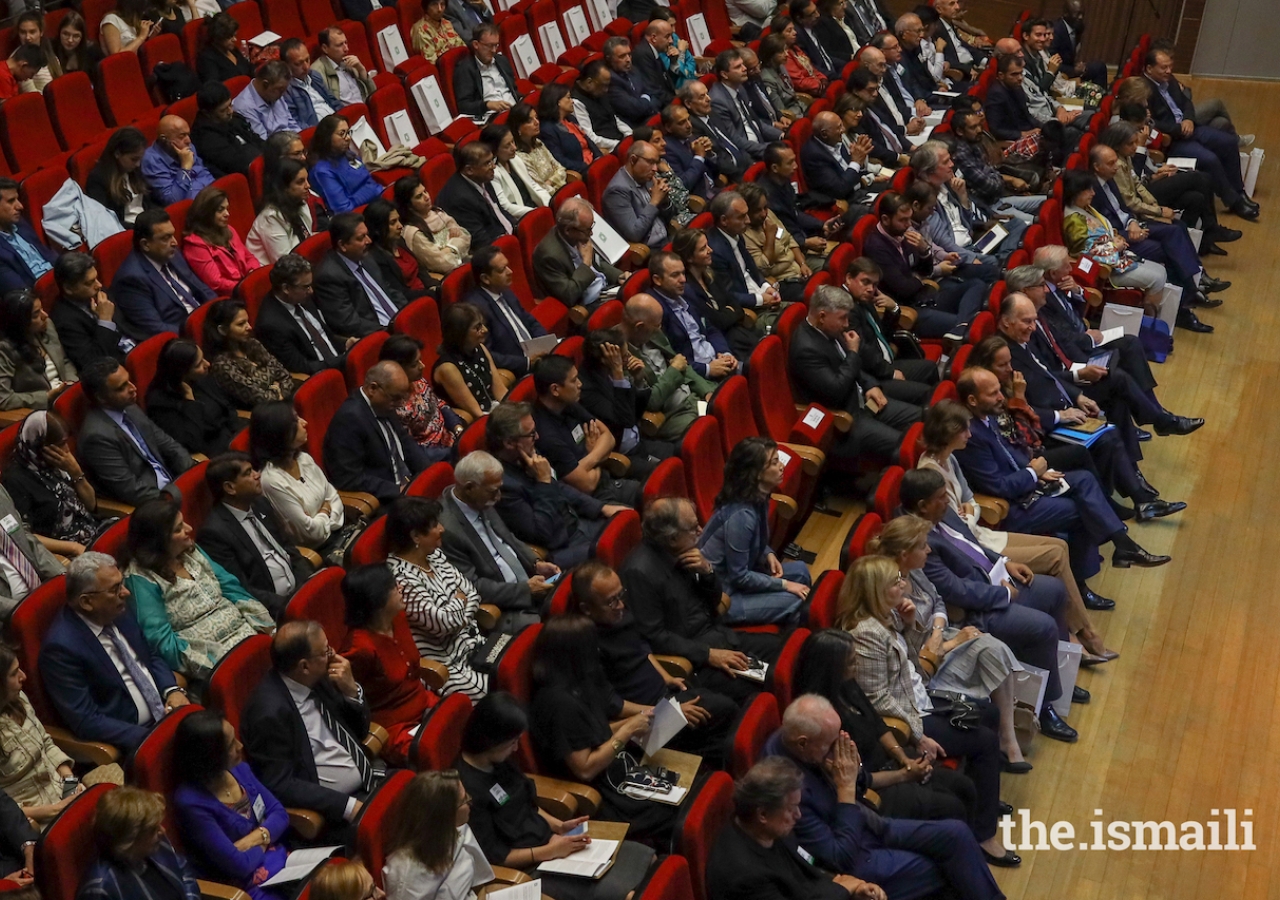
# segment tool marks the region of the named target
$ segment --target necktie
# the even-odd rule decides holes
[[[518,341],[523,342],[532,340],[532,336],[528,329],[520,318],[510,306],[504,297],[501,296],[495,299],[495,303],[515,334]]]
[[[485,515],[481,513],[479,518],[492,545],[497,551],[501,560],[510,571],[509,577],[504,571],[504,581],[512,584],[520,580],[519,574],[524,570],[516,555],[507,543],[498,537]]]
[[[1051,288],[1051,291],[1076,332],[1082,332],[1086,330],[1083,322],[1074,308],[1071,298],[1056,288]]]
[[[198,305],[190,291],[181,282],[168,264],[161,268],[162,276],[180,303],[188,313],[192,312]]]
[[[162,473],[166,480],[166,484],[172,480],[172,476],[162,462],[156,458],[151,449],[126,412],[121,418],[123,426],[134,440],[149,463],[158,473]]]
[[[336,358],[336,354],[327,338],[313,323],[309,315],[300,307],[296,307],[295,312],[300,325],[307,333],[316,351],[324,362],[330,362]]]
[[[103,629],[114,645],[127,671],[144,700],[155,722],[159,722],[165,715],[164,703],[152,679],[135,658],[131,649],[123,637],[113,625],[108,625]]]
[[[353,759],[361,778],[363,787],[367,791],[372,789],[374,782],[374,771],[359,743],[344,726],[340,724],[316,691],[312,690],[311,698],[320,712],[324,724]]]
[[[880,97],[884,102],[886,107],[898,125],[905,129],[907,124],[901,112],[897,107],[893,100],[886,83],[882,82],[880,90]]]
[[[831,58],[821,43],[810,29],[805,29],[812,43],[818,50],[820,54],[824,69],[829,72],[834,71],[834,66]]]
[[[1004,456],[1013,469],[1025,468],[1019,465],[1007,447],[1004,439],[1000,432],[990,424],[989,420],[984,419],[979,421],[989,430]]]
[[[388,450],[392,460],[393,475],[397,484],[403,486],[409,479],[409,474],[407,466],[403,458],[399,441],[392,426],[385,419],[379,418],[378,423],[385,442],[388,444]]]
[[[1071,370],[1072,362],[1064,352],[1050,331],[1044,328],[1042,324],[1037,321],[1037,328],[1044,336],[1048,341],[1055,354],[1060,362],[1067,370]]]
[[[866,112],[882,132],[890,149],[897,153],[902,153],[902,145],[893,131],[885,125],[879,117],[870,108],[866,108]]]
[[[501,207],[496,198],[491,186],[487,184],[483,186],[483,194],[495,215],[507,234],[512,234],[514,230],[513,224]]]
[[[991,561],[975,547],[952,530],[940,525],[941,532],[951,543],[976,565],[985,572],[990,572],[992,565]]]
[[[355,271],[357,278],[362,284],[379,320],[379,324],[384,326],[388,325],[398,312],[394,304],[372,277],[362,264],[357,264]]]
[[[292,590],[296,583],[287,554],[266,528],[256,513],[250,512],[248,518],[257,533],[267,548],[267,552],[275,556],[277,560],[288,574],[288,589]]]

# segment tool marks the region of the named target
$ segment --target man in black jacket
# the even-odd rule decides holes
[[[247,176],[250,164],[262,154],[264,142],[252,129],[248,121],[232,108],[232,97],[225,85],[220,82],[209,82],[202,86],[197,94],[198,113],[192,126],[192,140],[206,166],[216,179],[235,172]]]
[[[357,337],[340,335],[330,328],[323,313],[316,306],[312,294],[313,276],[311,263],[302,256],[291,253],[277,259],[270,273],[272,290],[263,300],[254,325],[254,333],[263,344],[290,372],[311,375],[329,368],[342,368],[345,364],[347,350],[358,341]]]
[[[495,165],[493,152],[481,141],[456,146],[453,152],[457,169],[436,197],[437,204],[471,234],[471,251],[477,251],[503,235],[514,233],[515,223],[500,206],[491,183],[494,177]]]
[[[398,311],[407,304],[407,300],[398,287],[385,282],[366,260],[371,242],[363,216],[356,213],[341,213],[331,219],[329,229],[333,247],[316,268],[313,281],[316,303],[331,328],[341,334],[362,337],[387,327]]]
[[[509,109],[517,103],[521,95],[511,63],[499,50],[500,36],[498,28],[491,22],[485,22],[474,29],[470,46],[472,53],[459,59],[454,69],[453,80],[454,97],[459,114],[482,118],[493,112],[500,112]],[[482,67],[485,73],[493,72],[501,82],[501,87],[496,88],[485,85],[482,75]]]
[[[659,112],[662,106],[661,98],[650,94],[641,78],[633,71],[631,46],[628,37],[614,36],[606,41],[603,48],[604,59],[613,76],[610,82],[608,95],[614,109],[621,118],[633,127],[644,124],[651,117]]]
[[[886,396],[914,405],[925,406],[939,378],[938,364],[927,359],[898,360],[891,339],[901,306],[878,290],[881,271],[878,265],[867,257],[859,257],[849,265],[844,286],[857,303],[850,313],[850,327],[859,333],[860,343],[858,353],[864,371],[876,379],[879,387]]]
[[[819,38],[816,28],[820,18],[816,4],[811,0],[802,0],[791,5],[791,9],[797,37],[797,46],[805,53],[816,70],[830,81],[841,77],[843,65],[831,51],[829,53],[827,44]]]
[[[595,59],[583,65],[581,72],[571,90],[575,118],[587,139],[605,152],[612,152],[631,132],[631,128],[615,111],[609,94],[613,79],[611,71],[603,59]]]
[[[583,345],[583,365],[580,372],[581,386],[579,403],[587,412],[605,425],[614,436],[618,450],[633,462],[628,477],[642,483],[659,463],[675,454],[675,447],[672,443],[645,437],[641,430],[642,417],[648,408],[651,390],[643,380],[632,382],[632,376],[643,372],[643,362],[634,357],[624,356],[628,342],[619,327],[593,331],[588,334]]]
[[[248,591],[268,608],[277,622],[281,619],[288,600],[316,570],[289,540],[269,501],[263,495],[259,471],[254,468],[247,453],[231,452],[212,459],[205,470],[205,481],[215,502],[200,529],[198,543],[218,564],[235,576]]]
[[[317,811],[326,820],[322,840],[351,847],[355,837],[355,823],[365,802],[385,777],[385,769],[368,759],[359,743],[368,731],[372,715],[352,674],[350,663],[332,649],[320,624],[305,620],[284,623],[274,636],[271,648],[272,668],[259,683],[242,712],[241,727],[246,753],[261,781],[283,805]]]
[[[765,168],[756,181],[769,199],[770,208],[797,242],[803,246],[807,254],[824,254],[826,250],[826,232],[823,221],[803,210],[810,205],[807,198],[798,195],[794,179],[798,166],[795,152],[787,142],[777,141],[766,145],[763,160]]]
[[[634,46],[632,63],[633,77],[660,108],[664,108],[675,99],[676,84],[673,69],[675,62],[670,51],[673,45],[673,25],[664,19],[654,19],[648,24],[640,42]]]
[[[126,356],[137,344],[123,333],[116,321],[115,305],[104,291],[92,255],[68,251],[60,256],[54,266],[54,276],[60,295],[50,314],[65,353],[78,370],[83,370],[95,359],[108,357],[123,365]]]

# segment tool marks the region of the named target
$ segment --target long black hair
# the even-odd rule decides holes
[[[522,735],[528,729],[528,716],[518,700],[510,693],[499,691],[488,694],[475,705],[462,736],[461,749],[464,753],[473,754],[484,753]]]
[[[166,393],[174,397],[184,397],[183,385],[201,353],[199,346],[194,341],[179,338],[170,341],[162,348],[157,359],[156,369],[147,393],[149,399],[153,393]]]
[[[9,343],[21,359],[43,372],[43,364],[37,343],[30,334],[31,322],[37,297],[31,289],[22,288],[4,293],[0,300],[0,337]]]
[[[847,678],[848,663],[854,644],[852,634],[839,629],[829,628],[812,633],[803,643],[799,655],[793,683],[793,696],[812,693],[827,699],[839,710],[848,704],[842,699]]]
[[[311,232],[306,221],[311,217],[306,214],[308,204],[304,197],[300,202],[289,196],[288,189],[301,171],[307,170],[307,166],[298,160],[290,158],[282,158],[270,171],[264,174],[263,196],[261,209],[273,208],[278,209],[292,232],[301,240]]]
[[[345,602],[345,622],[349,628],[364,628],[385,607],[396,585],[396,578],[386,563],[375,563],[358,567],[347,572],[340,583]]]
[[[154,572],[172,582],[169,546],[176,520],[181,513],[181,504],[166,496],[141,504],[129,517],[125,559],[121,565],[127,567],[128,562],[135,562],[140,567]]]
[[[231,349],[230,335],[222,330],[228,329],[239,313],[248,309],[242,301],[226,299],[214,302],[210,307],[203,323],[202,338],[205,351],[211,359]]]
[[[731,451],[725,465],[723,486],[716,498],[716,507],[736,503],[755,504],[761,501],[759,479],[777,445],[773,440],[758,435],[742,439]]]
[[[255,405],[249,424],[251,462],[254,468],[260,470],[269,462],[282,466],[287,464],[295,454],[293,443],[297,433],[298,417],[292,403],[285,401],[274,401]]]
[[[553,617],[545,622],[534,644],[532,672],[535,686],[539,688],[554,686],[565,688],[576,694],[598,693],[601,686],[607,683],[600,661],[597,631],[594,621],[579,613],[571,613],[563,616]]]
[[[204,785],[227,769],[228,748],[221,715],[214,710],[204,709],[186,716],[176,730],[174,737],[173,756],[175,771],[178,783]]]

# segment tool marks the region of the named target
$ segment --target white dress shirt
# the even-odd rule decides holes
[[[296,587],[296,577],[292,571],[287,553],[267,531],[264,523],[251,510],[242,510],[228,504],[224,504],[251,539],[267,567],[271,575],[275,592],[283,596],[291,595]]]
[[[79,617],[95,636],[110,659],[117,672],[121,677],[129,694],[137,709],[139,725],[144,726],[152,724],[153,716],[135,681],[132,677],[113,640],[105,632],[104,627],[93,622],[77,612]],[[152,687],[159,694],[161,693],[146,665],[136,654],[125,639],[125,645],[139,667],[151,681]]]
[[[738,238],[720,229],[721,233],[726,239],[732,249],[736,264],[743,276],[746,284],[747,290],[756,297],[758,303],[762,301],[765,290],[769,285],[760,285],[753,278],[739,246]]]
[[[477,58],[476,62],[481,79],[482,97],[485,102],[496,101],[506,102],[514,106],[517,99],[513,97],[501,71],[497,66],[495,61],[488,64],[481,63]]]
[[[313,756],[319,782],[326,787],[349,796],[344,816],[350,822],[357,801],[353,795],[363,790],[363,784],[359,770],[353,758],[325,723],[312,689],[283,676],[283,681],[304,724]]]
[[[493,541],[502,539],[495,534],[491,535],[489,527],[482,517],[481,513],[455,496],[459,509],[480,538],[495,563],[502,573],[504,582],[509,583],[517,583],[524,580],[506,561]],[[514,557],[515,549],[508,547]]]

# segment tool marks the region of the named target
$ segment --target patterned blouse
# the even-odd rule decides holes
[[[468,231],[457,223],[449,214],[437,209],[432,209],[425,218],[426,230],[411,223],[404,224],[403,240],[418,261],[420,268],[432,273],[447,274],[457,268],[469,256],[471,239]]]
[[[428,62],[435,63],[439,57],[452,48],[466,46],[451,23],[446,17],[436,24],[424,16],[415,25],[412,32],[412,43],[415,50],[419,51]]]
[[[540,139],[535,139],[532,151],[517,151],[517,156],[523,160],[531,177],[548,192],[553,194],[566,184],[567,172],[564,166],[556,160],[544,143]]]
[[[428,569],[391,555],[387,562],[402,590],[408,620],[420,657],[438,661],[448,667],[449,676],[440,693],[442,697],[461,691],[477,702],[487,693],[487,676],[471,668],[470,657],[484,642],[476,618],[480,598],[473,586],[447,559],[442,550],[438,549],[428,557]]]
[[[444,418],[442,411],[443,403],[436,394],[426,378],[421,378],[411,384],[411,394],[404,404],[396,410],[397,416],[414,440],[424,447],[452,447],[454,443],[454,436]]]
[[[478,345],[469,356],[464,357],[442,347],[433,370],[433,378],[439,367],[445,364],[452,364],[457,367],[466,387],[471,393],[481,410],[489,412],[496,406],[497,402],[493,395],[493,376],[488,355],[484,352],[483,345]]]
[[[211,362],[211,372],[219,386],[240,408],[252,409],[260,403],[291,398],[297,384],[289,372],[258,340],[251,338],[244,343],[244,356],[238,356],[230,352],[219,353]]]
[[[664,160],[661,164],[667,167],[664,172],[661,168],[654,176],[665,182],[669,188],[668,198],[673,212],[672,218],[678,226],[684,227],[695,217],[695,213],[689,209],[688,204],[690,193],[678,174]]]
[[[0,788],[21,807],[46,805],[59,802],[62,793],[61,776],[57,766],[74,762],[56,746],[36,715],[25,694],[20,692],[17,701],[9,706],[18,708],[0,711]],[[15,713],[19,713],[23,719],[20,723]]]

